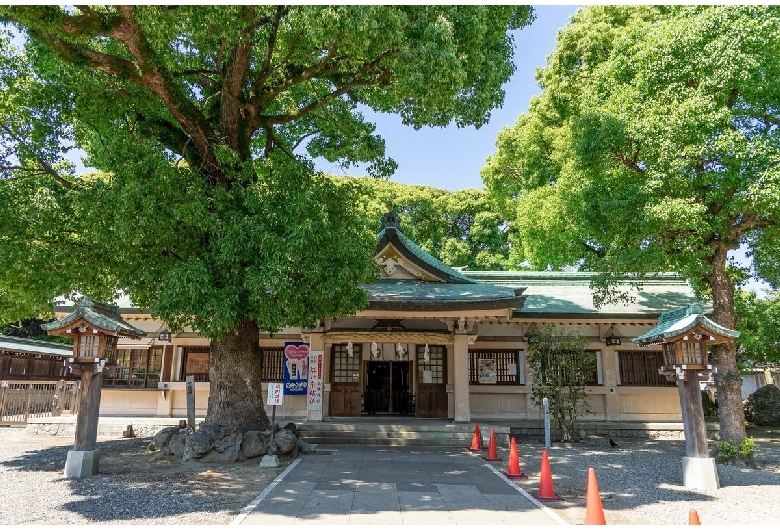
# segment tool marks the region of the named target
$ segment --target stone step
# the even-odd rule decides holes
[[[441,421],[411,421],[407,423],[383,423],[362,419],[353,421],[305,422],[298,426],[300,437],[310,443],[325,444],[352,444],[402,446],[469,447],[473,438],[474,424],[467,423],[459,424]],[[509,426],[493,426],[497,444],[508,445]],[[488,440],[491,426],[480,427],[484,445]]]

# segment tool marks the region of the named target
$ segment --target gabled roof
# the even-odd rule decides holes
[[[369,309],[401,311],[491,310],[519,309],[524,303],[523,288],[517,288],[491,285],[472,279],[434,257],[405,236],[400,229],[400,218],[391,210],[382,217],[380,230],[377,237],[376,263],[383,269],[381,279],[373,284],[361,286],[369,293]]]
[[[82,319],[92,326],[113,333],[118,336],[139,337],[145,336],[146,332],[132,326],[123,320],[117,306],[96,302],[85,296],[80,301],[73,312],[55,321],[40,326],[47,331],[54,331],[68,327]]]
[[[392,246],[401,256],[425,271],[433,278],[439,281],[447,283],[464,283],[473,284],[477,282],[445,264],[421,248],[401,232],[399,228],[392,226],[386,226],[378,233],[377,256],[382,256],[388,246]]]
[[[698,327],[708,331],[715,335],[733,339],[740,335],[739,331],[732,330],[719,325],[702,314],[702,310],[700,306],[692,304],[685,307],[665,312],[660,316],[658,325],[646,333],[630,340],[635,343],[642,345],[657,344],[682,335]]]

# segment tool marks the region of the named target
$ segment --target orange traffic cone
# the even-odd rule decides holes
[[[549,502],[562,501],[563,499],[557,496],[554,491],[548,457],[547,451],[543,449],[539,491],[535,498],[543,502]]]
[[[588,468],[588,478],[586,498],[586,515],[584,524],[589,525],[606,525],[606,523],[599,492],[594,468]]]
[[[490,435],[488,450],[486,455],[485,460],[490,461],[499,461],[500,459],[497,454],[497,450],[496,446],[494,430],[495,429],[491,428]]]
[[[691,509],[689,512],[689,525],[701,525],[697,511],[695,509]]]
[[[481,452],[482,448],[481,435],[478,422],[475,427],[474,433],[472,439],[471,445],[469,449],[472,451],[476,451]]]
[[[529,478],[521,471],[519,461],[515,437],[511,438],[509,461],[507,471],[506,476],[510,478],[517,478],[524,479]]]

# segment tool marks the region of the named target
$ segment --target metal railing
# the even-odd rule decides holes
[[[1,381],[0,386],[0,424],[24,424],[31,418],[59,416],[64,413],[76,414],[78,410],[78,381]]]

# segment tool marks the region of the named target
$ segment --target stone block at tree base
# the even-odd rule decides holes
[[[714,490],[719,488],[719,479],[717,471],[717,466],[714,458],[703,458],[683,457],[683,483],[685,487],[696,490]]]
[[[280,461],[277,455],[265,455],[262,459],[260,465],[261,468],[273,468],[280,467]]]
[[[64,473],[65,478],[83,478],[99,473],[99,461],[100,453],[99,449],[89,451],[83,450],[70,450],[67,455]]]

